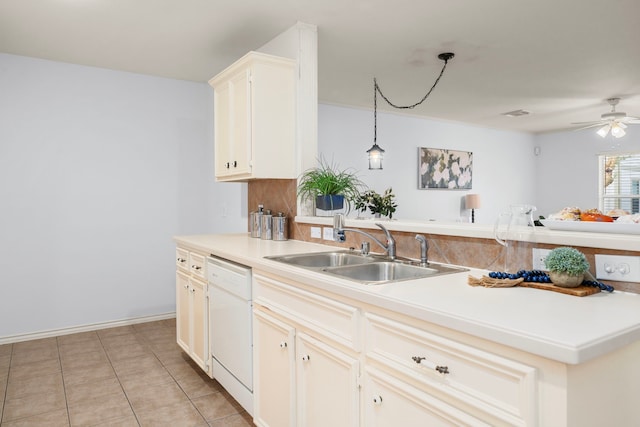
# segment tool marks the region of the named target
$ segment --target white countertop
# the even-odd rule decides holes
[[[579,297],[530,288],[494,288],[472,287],[467,284],[468,275],[479,277],[486,271],[474,269],[467,272],[381,285],[364,285],[262,258],[266,256],[337,250],[336,247],[292,240],[278,241],[256,239],[244,234],[179,236],[174,238],[180,244],[265,271],[282,275],[337,294],[395,311],[462,332],[564,363],[577,364],[602,355],[640,339],[640,295],[626,292],[600,293],[585,297]]]

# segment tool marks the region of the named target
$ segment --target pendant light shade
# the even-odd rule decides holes
[[[367,150],[369,162],[369,170],[380,170],[384,167],[382,167],[383,153],[386,151],[380,147],[376,143],[368,150]]]

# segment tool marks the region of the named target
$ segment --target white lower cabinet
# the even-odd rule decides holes
[[[287,279],[254,272],[254,422],[259,426],[281,427],[342,426],[388,427],[407,426],[538,426],[538,367],[444,336],[443,331],[425,322],[411,321],[391,312],[377,310],[364,304],[339,297],[317,295],[313,289]]]
[[[388,427],[395,426],[411,427],[474,426],[491,426],[486,423],[427,393],[375,368],[365,367],[363,394],[364,404],[364,426],[371,427]]]
[[[204,256],[194,253],[190,253],[179,247],[177,253],[176,292],[176,335],[178,344],[206,373],[210,374],[211,370],[209,362],[208,335],[208,312],[207,285],[204,279]],[[190,260],[189,268],[185,265]]]
[[[369,365],[381,368],[367,373],[374,378],[366,382],[375,388],[368,393],[376,396],[376,388],[383,388],[397,399],[401,396],[424,396],[416,399],[409,398],[405,403],[415,410],[424,410],[435,417],[428,425],[439,426],[454,425],[537,426],[537,394],[538,372],[537,368],[448,338],[421,328],[406,324],[397,320],[371,313],[364,313],[364,320],[366,357]],[[399,381],[381,380],[392,376]],[[368,425],[390,425],[377,422]],[[400,406],[396,401],[391,406]]]
[[[292,426],[296,425],[295,400],[295,328],[265,313],[254,308],[253,328],[254,342],[254,423],[259,426]]]
[[[359,391],[358,386],[359,364],[358,360],[323,343],[304,333],[298,333],[296,339],[297,349],[296,353],[297,393],[297,409],[299,425],[311,427],[342,426],[358,427],[359,423]]]
[[[327,427],[356,427],[360,425],[359,361],[357,353],[327,338],[333,328],[341,323],[340,318],[350,324],[355,310],[343,304],[297,291],[285,284],[254,274],[254,423],[259,426],[282,427]],[[286,303],[295,312],[302,306],[307,308],[299,316],[293,315],[286,308],[278,309],[279,305]],[[341,330],[342,336],[347,342],[351,339],[349,331]],[[320,316],[316,318],[309,315],[314,313],[325,313],[327,317]],[[308,327],[313,321],[316,327]],[[297,299],[300,304],[292,304]]]

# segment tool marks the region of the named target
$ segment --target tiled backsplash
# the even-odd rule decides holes
[[[485,239],[426,234],[429,244],[429,260],[497,271],[524,269],[532,269],[532,251],[534,247],[548,249],[554,249],[554,245],[520,242],[513,244],[509,252],[493,239]],[[296,209],[296,189],[297,181],[293,180],[262,180],[250,181],[248,187],[248,200],[250,211],[256,210],[259,203],[274,213],[283,212],[288,218],[290,239],[319,243],[346,248],[352,247],[359,248],[362,241],[369,240],[373,252],[381,251],[376,244],[365,237],[355,233],[346,233],[347,242],[339,243],[310,237],[311,224],[295,223]],[[393,235],[397,243],[397,252],[400,257],[420,258],[419,244],[415,239],[415,233],[394,231]],[[640,252],[584,247],[576,247],[585,254],[591,266],[595,266],[595,254],[640,256]],[[623,290],[640,294],[640,283],[632,282],[609,282],[618,290]],[[384,235],[381,231],[366,230],[382,241],[384,241]]]

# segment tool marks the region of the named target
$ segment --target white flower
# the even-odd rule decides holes
[[[451,164],[451,169],[454,176],[456,176],[460,175],[461,171],[459,164],[456,162],[455,162]]]
[[[458,180],[458,185],[459,187],[463,187],[470,182],[471,182],[471,173],[469,169],[466,169],[459,175]]]
[[[423,175],[427,173],[428,169],[428,164],[426,162],[422,162],[421,166],[420,167],[420,175]]]

